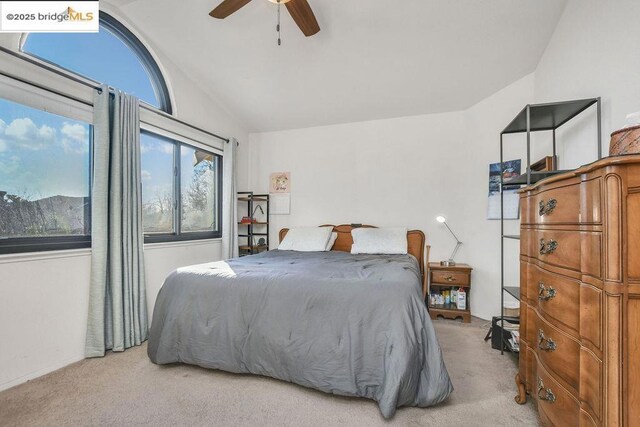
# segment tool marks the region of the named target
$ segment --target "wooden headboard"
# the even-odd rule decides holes
[[[426,296],[427,271],[428,265],[429,246],[425,246],[425,234],[419,230],[409,230],[407,233],[407,252],[412,255],[417,259],[422,277],[423,296]],[[334,251],[339,251],[350,252],[353,241],[351,231],[354,228],[378,228],[371,225],[351,225],[347,224],[339,225],[334,225],[326,224],[319,227],[332,227],[334,232],[338,233],[337,239],[332,249]],[[289,229],[285,227],[279,231],[279,242],[283,240]],[[426,263],[425,260],[425,249],[426,251]]]

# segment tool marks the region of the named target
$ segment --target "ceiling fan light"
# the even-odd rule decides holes
[[[275,4],[281,3],[279,4],[284,4],[292,0],[268,0],[271,2]]]

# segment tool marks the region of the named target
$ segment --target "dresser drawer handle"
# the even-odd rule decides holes
[[[449,282],[452,282],[456,280],[454,276],[449,275],[449,276],[444,277],[444,281],[445,280]]]
[[[544,301],[548,301],[556,296],[557,292],[554,288],[550,286],[547,289],[543,281],[539,282],[539,297],[538,295],[539,300]]]
[[[538,377],[538,390],[537,394],[539,400],[547,401],[551,403],[555,402],[556,398],[554,394],[550,388],[545,389],[544,383],[543,383],[542,379]]]
[[[553,339],[545,337],[544,331],[541,329],[539,329],[539,339],[538,348],[541,350],[551,352],[556,350],[557,349],[557,345]]]
[[[557,200],[555,199],[550,199],[550,200],[546,202],[543,200],[539,202],[539,216],[543,216],[549,214],[556,208],[557,204]]]
[[[558,247],[558,242],[554,240],[545,241],[544,239],[540,239],[540,247],[539,251],[540,255],[548,255],[553,253]]]

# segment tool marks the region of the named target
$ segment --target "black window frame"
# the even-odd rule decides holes
[[[171,115],[173,112],[168,86],[160,67],[144,44],[124,25],[114,17],[100,10],[99,15],[100,25],[104,27],[128,47],[140,61],[149,78],[150,83],[159,102],[159,106],[157,108]],[[99,82],[74,70],[69,69],[61,65],[27,51],[21,50],[23,54],[28,55],[71,74],[78,76],[98,84],[107,82]]]
[[[160,67],[144,44],[125,26],[114,17],[101,10],[99,16],[100,24],[126,45],[140,61],[148,76],[153,89],[159,102],[159,109],[170,115],[173,111],[171,103],[171,99],[166,81]],[[79,235],[6,238],[0,237],[0,255],[33,252],[39,252],[91,248],[91,192],[90,190],[86,200],[84,218],[85,234]],[[89,81],[95,82],[95,80],[76,71],[64,67],[56,63],[26,51],[22,50],[23,54],[36,58],[71,75],[79,76]],[[92,188],[93,154],[93,123],[88,123],[90,127],[89,138],[89,189]],[[207,233],[202,233],[202,236],[188,236],[189,238],[176,238],[165,240],[192,240],[196,238],[208,238],[221,236],[211,236]],[[218,215],[218,228],[221,232],[221,215]],[[219,161],[221,171],[222,158]],[[220,183],[219,194],[221,190]]]
[[[86,198],[86,203],[84,207],[84,235],[45,236],[33,237],[0,237],[0,255],[33,252],[41,252],[65,250],[90,248],[92,243],[91,228],[91,199],[93,160],[94,136],[94,127],[92,123],[88,123],[89,127],[89,165],[88,184],[89,192]],[[41,110],[52,114],[65,117],[59,114]],[[19,102],[11,101],[21,105],[26,105]]]
[[[144,243],[158,243],[191,241],[222,238],[222,204],[223,156],[212,151],[185,142],[180,140],[156,133],[150,130],[142,129],[140,131],[141,135],[146,134],[173,144],[173,182],[174,196],[172,213],[173,215],[173,232],[169,233],[150,233],[144,232],[144,224],[142,224],[144,236]],[[182,232],[181,228],[182,218],[181,164],[180,159],[182,146],[187,147],[204,152],[213,156],[217,163],[216,178],[217,184],[216,201],[218,212],[216,222],[217,230],[202,232]]]
[[[115,18],[105,12],[100,11],[100,24],[104,26],[113,34],[125,43],[131,49],[141,62],[144,68],[147,72],[152,86],[160,104],[158,108],[163,111],[169,114],[173,114],[170,96],[166,81],[159,66],[147,48],[130,30]]]

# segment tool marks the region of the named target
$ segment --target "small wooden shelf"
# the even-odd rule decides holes
[[[239,248],[241,250],[247,250],[245,251],[254,250],[259,250],[264,249],[268,247],[267,245],[240,245]]]
[[[461,318],[463,322],[467,323],[471,322],[470,303],[471,273],[472,269],[468,264],[457,264],[453,266],[444,266],[439,263],[429,263],[429,277],[430,289],[427,296],[428,300],[428,308],[431,318],[434,319],[441,317],[448,319],[454,319]],[[442,304],[430,304],[431,288],[464,288],[466,295],[466,309],[458,309],[456,303]]]
[[[462,310],[457,308],[456,304],[452,303],[448,303],[450,304],[435,304],[430,306],[431,308],[439,310],[459,311],[463,312],[468,310]]]
[[[257,221],[257,222],[248,223],[238,222],[238,225],[266,225],[269,223],[261,221]]]
[[[465,323],[470,323],[470,313],[466,310],[462,310],[446,308],[438,308],[438,306],[432,306],[429,308],[429,312],[432,319],[436,319],[440,317],[453,320],[460,318]]]

